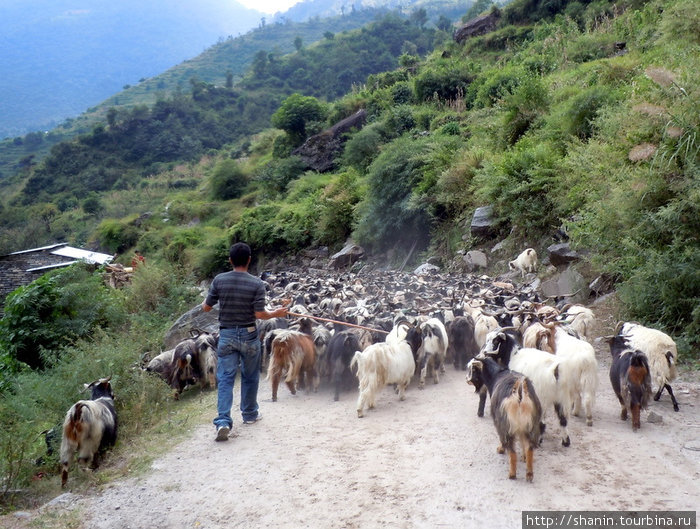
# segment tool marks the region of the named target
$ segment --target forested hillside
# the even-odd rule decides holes
[[[93,0],[86,5],[69,0],[59,0],[24,2],[5,0],[0,6],[0,39],[3,51],[0,63],[0,138],[19,135],[30,131],[51,129],[65,119],[79,114],[129,84],[135,84],[199,53],[218,39],[245,32],[259,24],[262,13],[246,8],[232,0],[225,2],[215,0],[119,1]]]
[[[337,34],[366,25],[389,11],[378,2],[376,7],[349,8],[330,17],[295,17],[296,23],[289,18],[280,18],[273,22],[261,15],[257,21],[258,27],[242,35],[235,36],[228,32],[214,35],[210,39],[211,45],[198,55],[179,62],[186,54],[172,58],[167,54],[157,54],[157,60],[162,61],[161,68],[178,63],[164,71],[152,68],[156,75],[142,73],[129,80],[128,84],[120,83],[118,92],[113,89],[102,96],[110,95],[105,99],[85,99],[91,97],[89,92],[80,92],[80,98],[73,111],[63,116],[73,115],[47,132],[33,132],[0,141],[0,181],[6,180],[27,165],[40,161],[56,143],[89,132],[97,122],[106,121],[110,109],[126,110],[141,105],[153,105],[161,100],[182,92],[190,92],[192,79],[219,86],[238,82],[252,63],[257,53],[263,52],[277,56],[293,52],[299,37],[304,48],[324,38],[324,34]],[[70,85],[91,82],[73,69],[82,65],[75,65],[70,68],[62,68],[60,74],[73,76]],[[46,94],[53,113],[62,111],[50,102],[53,97],[67,98],[60,89],[48,89],[44,85],[41,93]],[[14,101],[15,97],[28,97],[26,93],[31,93],[32,88],[25,88],[26,92],[6,98],[5,110],[9,112],[10,107],[21,109]],[[8,24],[21,15],[6,6],[4,21]],[[26,65],[33,61],[21,53],[12,54],[8,50],[8,58],[13,57]],[[3,77],[7,90],[12,90],[13,76],[22,69]],[[458,18],[458,8],[447,2],[447,12]],[[166,41],[184,41],[189,43],[188,39],[161,37]],[[101,76],[99,70],[90,70],[91,79]],[[11,123],[13,118],[0,116],[0,122]],[[32,114],[34,119],[41,104],[37,103]],[[61,75],[51,76],[57,82],[61,82]],[[59,53],[61,46],[54,46],[52,52]],[[98,54],[101,46],[90,46]],[[14,41],[13,46],[19,46],[22,39]],[[141,61],[130,61],[142,68]],[[92,31],[97,31],[102,26],[98,23]],[[33,28],[40,32],[50,30],[40,25],[44,30]],[[99,64],[111,61],[99,60]]]

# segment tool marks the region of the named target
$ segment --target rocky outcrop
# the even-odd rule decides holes
[[[191,337],[190,331],[204,331],[210,333],[220,330],[218,321],[219,309],[218,304],[209,312],[203,312],[201,305],[196,306],[178,318],[178,319],[168,331],[164,338],[164,351],[175,347],[182,341]]]
[[[485,34],[496,29],[498,20],[500,19],[500,13],[497,11],[482,15],[470,20],[454,32],[454,39],[457,43],[461,43],[469,38]]]
[[[495,236],[497,232],[497,222],[492,218],[493,210],[492,206],[478,207],[474,213],[470,226],[471,235],[477,237],[489,238]]]
[[[568,243],[561,243],[549,246],[547,250],[549,257],[550,263],[555,266],[560,266],[565,265],[578,260],[582,257],[577,252],[571,249]]]
[[[360,129],[364,126],[366,119],[366,111],[361,109],[350,117],[346,118],[320,133],[309,138],[299,147],[292,152],[293,155],[299,156],[308,168],[321,172],[329,171],[335,168],[336,164],[335,158],[342,152],[343,145],[346,140],[346,134],[353,129]]]
[[[365,255],[365,250],[360,246],[351,241],[348,241],[343,249],[331,256],[329,263],[329,268],[337,270],[340,269],[345,269],[351,266]]]

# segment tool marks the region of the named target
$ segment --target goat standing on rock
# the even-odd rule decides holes
[[[538,262],[537,258],[537,254],[535,250],[531,248],[528,248],[520,254],[515,260],[509,262],[508,266],[510,270],[519,270],[521,273],[521,277],[525,277],[526,273],[536,272]]]

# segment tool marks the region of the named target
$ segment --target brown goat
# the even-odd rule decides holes
[[[271,380],[272,390],[272,400],[277,401],[278,388],[282,373],[286,371],[285,382],[293,395],[295,395],[297,382],[302,388],[304,383],[311,385],[314,392],[317,391],[320,381],[315,366],[316,359],[314,342],[309,335],[295,331],[286,330],[277,335],[272,342],[272,353],[267,378]]]

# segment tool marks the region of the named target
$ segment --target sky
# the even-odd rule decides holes
[[[265,13],[272,14],[285,11],[301,0],[236,0],[241,4],[248,8],[257,10]]]

